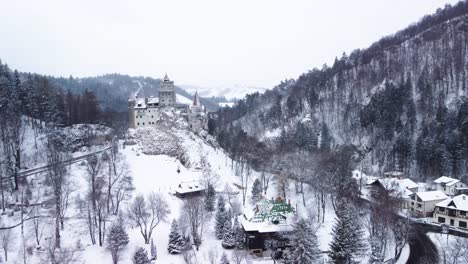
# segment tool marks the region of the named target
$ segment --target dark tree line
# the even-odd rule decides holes
[[[7,65],[0,64],[0,77],[2,81],[0,85],[0,91],[2,103],[2,115],[8,115],[13,114],[25,116],[36,119],[42,123],[52,123],[57,126],[66,126],[79,123],[98,123],[100,116],[100,111],[98,101],[93,93],[86,90],[81,94],[74,94],[70,91],[64,92],[61,88],[50,81],[48,77],[32,74],[21,74],[16,71],[11,71]]]
[[[117,114],[111,111],[102,111],[94,93],[85,89],[82,94],[76,94],[70,91],[65,91],[48,77],[34,74],[26,74],[13,71],[5,64],[0,63],[0,133],[2,152],[0,156],[0,165],[2,169],[0,173],[0,181],[2,185],[2,190],[10,186],[15,190],[19,189],[20,181],[19,172],[22,168],[23,144],[27,124],[31,127],[34,133],[35,140],[39,132],[80,123],[102,124],[114,127],[126,127],[127,115]]]

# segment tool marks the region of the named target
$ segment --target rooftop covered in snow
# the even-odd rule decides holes
[[[428,201],[434,201],[447,199],[448,197],[446,194],[441,191],[437,190],[438,191],[433,191],[417,192],[416,194],[421,200],[425,202]]]
[[[180,182],[178,186],[177,185],[176,193],[181,194],[186,194],[191,193],[204,191],[205,189],[198,181],[194,180],[192,181],[186,181]]]
[[[435,180],[434,179],[434,183],[439,184],[443,184],[447,186],[451,186],[451,185],[455,184],[460,181],[460,180],[445,176],[442,176]]]
[[[444,200],[435,205],[441,207],[453,209],[455,209],[468,212],[468,196],[464,194],[460,194],[462,195],[455,196],[454,198]]]

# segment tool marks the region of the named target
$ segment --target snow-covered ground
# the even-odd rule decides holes
[[[197,135],[182,126],[176,125],[174,129],[165,129],[165,133],[171,133],[189,160],[185,167],[174,155],[147,155],[143,153],[147,145],[147,141],[142,141],[137,137],[133,145],[125,145],[119,142],[119,149],[129,165],[129,169],[133,177],[134,190],[133,197],[140,194],[147,195],[152,192],[160,193],[167,201],[171,211],[166,221],[159,224],[154,231],[153,238],[157,248],[158,256],[156,263],[163,263],[174,264],[185,263],[181,255],[171,255],[167,253],[167,246],[171,220],[179,218],[182,200],[173,195],[176,186],[182,181],[199,180],[202,174],[200,161],[203,156],[211,167],[212,171],[220,176],[216,188],[220,195],[226,195],[224,191],[226,187],[235,193],[240,181],[233,168],[235,164],[226,155],[222,149],[216,147],[216,143],[206,134]],[[86,166],[79,162],[69,166],[73,188],[70,206],[66,214],[65,227],[61,234],[63,247],[76,248],[80,245],[78,253],[84,263],[97,263],[108,264],[112,263],[111,256],[105,247],[91,244],[84,214],[80,211],[75,201],[77,197],[85,198],[87,193]],[[221,248],[221,241],[216,239],[214,233],[214,214],[206,221],[202,244],[199,251],[195,252],[195,263],[208,263],[209,254],[216,251],[219,259],[224,251],[230,256],[232,251]],[[336,217],[331,202],[327,202],[326,213],[324,222],[317,225],[317,235],[319,242],[319,246],[322,251],[328,251],[332,239],[331,232]],[[136,247],[144,247],[149,251],[149,246],[145,245],[139,229],[127,222],[126,225],[130,239],[130,243],[122,253],[120,264],[130,264]],[[31,248],[32,255],[27,254],[28,263],[33,264],[39,263],[41,252],[34,249],[36,245],[31,222],[26,222],[25,227],[25,248]],[[9,263],[22,263],[22,243],[19,227],[12,230],[15,238],[9,251]],[[294,185],[291,181],[287,197],[297,209],[297,215],[304,216],[309,216],[310,212],[303,206],[301,194],[295,194]],[[44,249],[53,234],[54,221],[47,216],[44,221],[41,244]],[[255,178],[259,176],[259,172],[252,172],[246,205],[240,209],[245,212],[253,210],[254,206],[250,201],[250,189]],[[44,174],[37,174],[34,179],[37,189],[43,192],[48,189],[47,185],[42,185]],[[156,133],[153,137],[161,139],[157,144],[174,144],[158,136],[158,128],[151,130],[145,130],[144,133],[150,133],[146,139],[151,138],[151,133]],[[273,180],[265,197],[278,197],[276,182]],[[2,224],[7,225],[15,223],[19,220],[18,211],[13,218],[2,215]],[[249,256],[249,263],[272,263],[272,259]],[[316,204],[313,191],[307,189],[305,195],[307,205]],[[98,147],[83,149],[73,155],[83,154],[93,150]],[[230,197],[231,200],[237,200],[241,204],[241,193]],[[124,204],[121,210],[126,211],[128,205]],[[110,216],[108,226],[115,219]],[[31,154],[38,150],[30,149]],[[45,214],[48,209],[42,209]]]
[[[439,258],[439,263],[468,263],[468,239],[460,237],[447,234],[443,234],[433,233],[429,232],[428,236],[437,247]]]

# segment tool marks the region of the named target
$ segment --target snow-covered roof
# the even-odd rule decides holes
[[[388,171],[390,172],[385,172],[384,175],[393,176],[402,176],[404,175],[403,172],[397,171]]]
[[[154,104],[159,103],[159,97],[151,97],[150,99],[149,97],[148,104]]]
[[[448,196],[444,193],[442,191],[436,190],[438,191],[433,191],[417,192],[416,195],[423,201],[430,201],[443,200],[448,198]]]
[[[413,181],[407,178],[403,179],[389,178],[382,178],[380,179],[375,179],[371,180],[368,184],[372,184],[378,182],[379,182],[382,187],[389,191],[392,191],[391,195],[395,197],[407,198],[414,193],[408,189],[418,188],[418,184],[417,184]]]
[[[188,98],[178,94],[176,94],[176,102],[178,103],[190,105],[192,104],[192,100]]]
[[[146,108],[146,105],[145,98],[138,98],[136,99],[135,108]]]
[[[460,181],[460,180],[455,179],[450,177],[444,176],[440,177],[438,179],[434,180],[434,183],[441,184],[445,184],[446,186],[450,186]]]
[[[177,193],[183,194],[188,193],[202,191],[206,189],[199,183],[200,182],[194,180],[195,181],[190,181],[180,182],[176,190]]]
[[[242,215],[238,217],[238,219],[245,231],[249,232],[250,231],[257,231],[260,233],[286,232],[289,232],[293,230],[292,222],[291,221],[293,220],[288,220],[284,223],[273,224],[266,221],[264,222],[259,222],[249,221],[246,216]]]
[[[400,187],[401,186],[402,186],[408,189],[418,188],[418,184],[411,180],[412,179],[407,178],[399,180]]]
[[[455,196],[455,197],[451,199],[447,199],[436,204],[436,206],[441,207],[450,208],[464,211],[468,211],[468,196],[464,194],[460,194],[462,195]]]

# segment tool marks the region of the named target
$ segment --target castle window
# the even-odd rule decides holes
[[[137,123],[137,125],[140,125],[140,123]]]
[[[151,117],[152,118],[154,118],[153,114]]]
[[[145,125],[144,121],[142,124]]]

